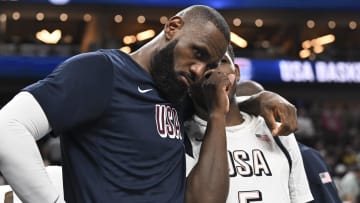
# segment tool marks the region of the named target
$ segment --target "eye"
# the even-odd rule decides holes
[[[193,46],[193,54],[196,59],[206,62],[207,61],[210,59],[210,55],[207,50],[201,47],[195,46]]]
[[[223,58],[220,62],[220,64],[229,64],[230,63],[228,59],[227,58]]]
[[[229,62],[225,59],[223,59],[219,62],[222,64],[225,64]]]
[[[203,54],[201,50],[197,48],[194,48],[193,51],[195,57],[199,59],[201,59],[203,56]]]
[[[207,69],[205,70],[209,70],[217,68],[220,64],[218,63],[212,63],[207,65]]]

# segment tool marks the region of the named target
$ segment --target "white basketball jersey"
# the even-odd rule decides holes
[[[245,121],[240,125],[228,127],[226,129],[230,183],[230,188],[227,203],[245,203],[252,202],[275,203],[304,203],[312,200],[311,192],[307,180],[300,152],[294,135],[284,136],[280,137],[281,142],[288,152],[291,158],[292,167],[290,172],[290,164],[284,153],[274,139],[262,118],[249,115],[241,112]],[[201,145],[206,126],[206,122],[202,120],[198,117],[194,116],[193,120],[185,122],[185,128],[192,146],[193,157],[186,155],[187,176],[198,160]]]

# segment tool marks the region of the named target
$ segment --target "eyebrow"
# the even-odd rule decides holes
[[[195,43],[193,44],[193,48],[195,48],[199,50],[203,55],[204,56],[200,59],[206,61],[207,61],[211,59],[210,56],[211,55],[208,46],[212,46],[210,45],[206,46],[205,44],[209,44],[209,42],[203,39],[204,40],[199,40],[202,42],[200,43]],[[214,68],[218,67],[221,63],[221,61],[222,57],[216,61],[214,61],[207,63],[207,67],[212,68]],[[217,50],[216,48],[215,50]],[[216,52],[215,54],[217,54]],[[216,57],[215,55],[214,57]]]
[[[198,49],[200,51],[201,55],[202,55],[201,60],[209,60],[210,58],[210,54],[207,48],[204,47],[200,45],[195,45],[197,44],[193,45],[193,48]]]

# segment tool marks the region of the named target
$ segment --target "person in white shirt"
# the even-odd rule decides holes
[[[343,202],[348,203],[357,203],[359,198],[360,192],[360,165],[358,164],[353,164],[355,165],[351,165],[349,171],[341,178],[340,183],[340,194],[343,201]]]
[[[229,191],[227,199],[228,203],[236,203],[259,202],[272,203],[276,202],[283,203],[302,203],[311,201],[313,199],[306,176],[301,155],[295,138],[293,134],[285,136],[273,136],[262,117],[253,116],[243,112],[239,109],[235,94],[236,90],[236,84],[235,82],[229,91],[230,109],[226,116],[226,128],[227,160],[222,160],[222,163],[218,163],[213,170],[217,170],[222,171],[224,168],[229,170]],[[198,85],[194,85],[191,92],[196,114],[184,124],[187,136],[190,142],[186,146],[186,166],[187,174],[189,174],[198,161],[202,143],[207,138],[203,136],[207,125],[206,121],[209,115],[206,114],[207,103],[203,100],[205,92],[201,90],[201,80]],[[233,62],[233,55],[230,47],[221,64],[216,71],[220,71],[226,74],[235,74],[238,81],[240,76],[238,67]],[[208,77],[206,73],[204,77]]]

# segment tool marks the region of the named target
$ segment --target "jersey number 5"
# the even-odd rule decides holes
[[[238,193],[239,203],[248,203],[257,201],[261,201],[262,199],[262,193],[258,190],[255,190],[251,191],[239,191]]]

